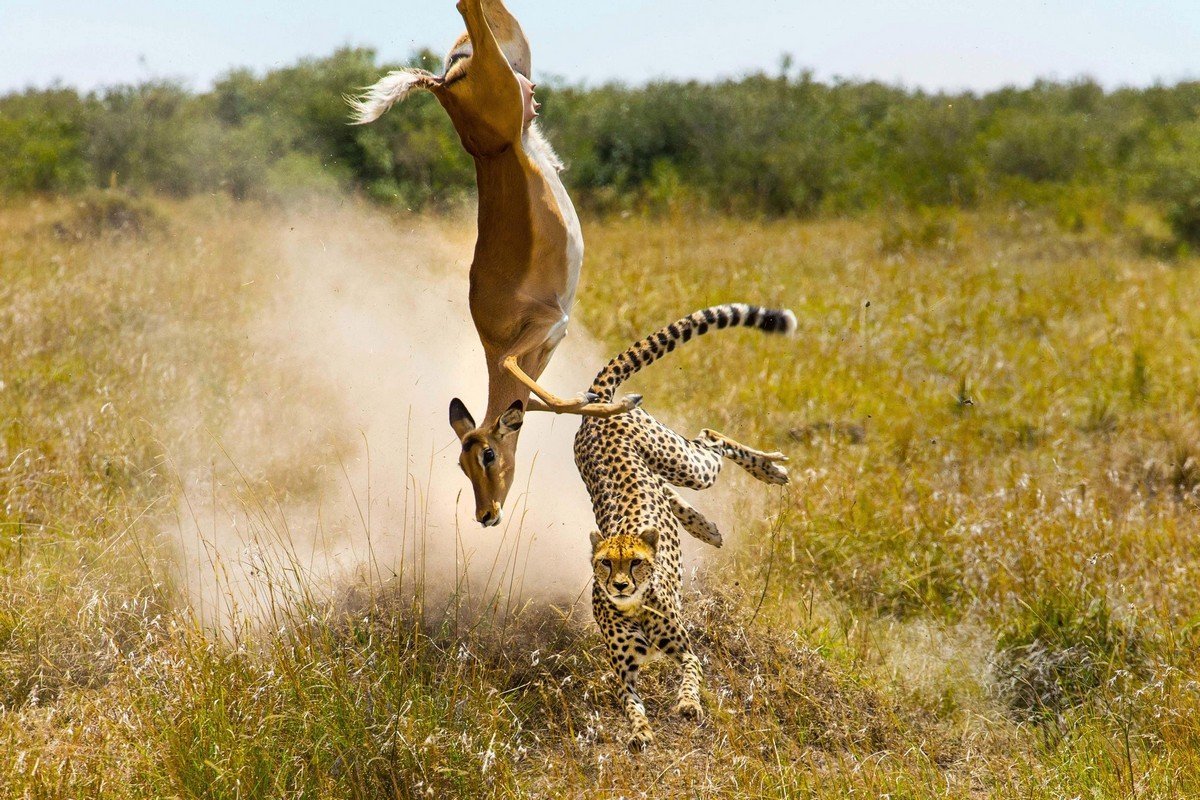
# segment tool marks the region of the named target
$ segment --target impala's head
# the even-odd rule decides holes
[[[533,95],[535,86],[531,80],[531,57],[528,42],[516,20],[500,0],[472,0],[482,11],[482,24],[494,37],[500,49],[490,61],[486,55],[478,55],[470,34],[464,33],[455,43],[445,58],[441,75],[414,68],[398,70],[389,74],[356,98],[347,98],[354,110],[353,121],[360,124],[371,122],[416,90],[425,90],[433,93],[448,113],[467,151],[476,156],[487,156],[510,145],[512,131],[526,128],[537,115],[538,104]],[[467,0],[458,5],[470,27],[472,18],[466,9]]]
[[[450,404],[449,415],[450,423],[462,444],[459,465],[472,484],[476,506],[476,519],[485,527],[497,526],[502,519],[504,502],[511,487],[515,468],[515,453],[518,433],[523,423],[524,412],[522,403],[518,400],[489,424],[478,426],[462,402],[456,398]]]
[[[591,533],[593,574],[596,585],[602,587],[607,597],[618,609],[625,610],[636,608],[641,604],[654,573],[655,557],[659,534],[655,528],[647,528],[637,535],[623,534],[604,537],[598,532]]]

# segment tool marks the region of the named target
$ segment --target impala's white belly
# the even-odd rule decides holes
[[[542,173],[553,194],[566,229],[567,239],[566,265],[567,269],[566,289],[560,300],[564,315],[569,315],[573,305],[584,256],[584,243],[579,219],[568,194],[559,176],[563,165],[534,122],[525,130],[522,143],[526,154]],[[565,334],[565,317],[560,336]]]

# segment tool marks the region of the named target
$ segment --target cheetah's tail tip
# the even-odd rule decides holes
[[[766,333],[787,336],[794,335],[798,327],[798,323],[795,313],[789,309],[780,309],[762,308],[757,326]]]
[[[782,314],[784,321],[784,329],[781,331],[783,335],[788,336],[794,335],[798,327],[798,323],[795,313],[790,309],[783,309]]]

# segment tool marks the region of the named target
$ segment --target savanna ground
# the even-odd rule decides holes
[[[667,719],[675,673],[667,669],[645,681],[657,741],[648,755],[630,756],[599,639],[589,626],[536,602],[517,614],[473,614],[471,624],[430,613],[419,592],[364,580],[330,598],[301,586],[265,620],[211,629],[189,609],[170,532],[185,487],[174,461],[201,429],[220,430],[239,417],[239,389],[265,368],[247,331],[269,303],[277,255],[263,228],[300,224],[322,237],[348,218],[369,214],[377,226],[470,238],[464,220],[388,217],[348,201],[298,212],[201,198],[183,203],[94,196],[7,203],[0,211],[0,795],[8,797],[509,797],[1187,797],[1200,795],[1200,552],[1196,519],[1200,477],[1200,286],[1195,259],[1160,260],[1128,219],[1105,213],[1064,224],[1050,212],[944,212],[808,222],[748,222],[701,216],[611,219],[591,225],[579,321],[610,350],[693,308],[733,299],[792,306],[801,322],[798,338],[783,343],[743,333],[710,337],[637,379],[650,409],[792,455],[792,489],[763,499],[736,539],[709,561],[686,601],[705,668],[708,719],[698,728]],[[301,472],[246,476],[246,503],[305,497],[316,488]]]

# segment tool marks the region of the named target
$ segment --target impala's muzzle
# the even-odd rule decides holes
[[[477,521],[485,528],[499,525],[503,517],[503,512],[499,503],[493,503],[490,508],[477,512]]]

